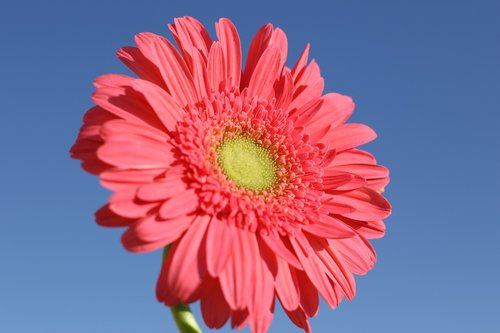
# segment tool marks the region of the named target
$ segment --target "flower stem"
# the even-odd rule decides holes
[[[198,324],[195,318],[188,305],[184,304],[178,304],[170,308],[170,309],[175,322],[178,328],[180,333],[202,333],[201,329]],[[167,245],[164,249],[163,256],[163,262],[167,255],[171,245]]]
[[[179,304],[170,308],[171,312],[176,323],[180,333],[202,333],[202,332],[195,318],[188,305],[183,304]]]

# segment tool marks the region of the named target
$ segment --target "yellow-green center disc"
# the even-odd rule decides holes
[[[253,191],[258,191],[267,190],[273,188],[277,178],[276,174],[277,168],[275,162],[267,149],[245,136],[238,136],[224,140],[218,148],[218,163],[226,177],[232,181],[238,186]]]

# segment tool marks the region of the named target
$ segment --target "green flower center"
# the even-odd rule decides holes
[[[231,138],[225,139],[218,148],[218,164],[227,178],[235,183],[238,187],[242,187],[248,190],[255,191],[267,190],[273,188],[277,179],[277,166],[269,151],[264,147],[246,136],[237,136]]]

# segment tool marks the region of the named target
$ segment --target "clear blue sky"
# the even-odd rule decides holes
[[[394,207],[394,213],[387,221],[387,237],[374,242],[380,261],[369,275],[357,278],[359,292],[353,302],[345,302],[334,312],[323,305],[313,323],[314,332],[427,332],[497,332],[500,325],[499,306],[500,238],[500,1],[221,1],[211,5],[209,1],[20,1],[4,1],[0,6],[0,143],[1,151],[0,332],[82,333],[175,332],[168,310],[156,302],[154,291],[161,253],[135,255],[125,252],[119,242],[120,231],[95,226],[92,213],[106,200],[108,193],[99,187],[97,178],[83,173],[76,161],[69,159],[68,150],[78,131],[84,111],[91,105],[92,80],[103,73],[128,73],[113,54],[120,46],[132,44],[134,34],[145,31],[167,34],[166,26],[175,16],[192,15],[214,31],[213,24],[219,17],[229,17],[238,26],[245,49],[255,31],[268,21],[286,30],[293,62],[307,41],[312,43],[312,56],[319,62],[328,90],[352,95],[358,105],[352,120],[369,124],[379,133],[379,139],[366,147],[391,169],[392,181],[386,192]],[[278,309],[270,332],[299,332]]]

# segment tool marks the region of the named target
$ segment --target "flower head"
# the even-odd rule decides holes
[[[124,47],[116,54],[139,78],[122,75],[103,75],[95,81],[96,89],[92,97],[96,105],[87,112],[79,135],[71,151],[72,157],[82,160],[83,169],[99,176],[103,185],[113,191],[108,203],[96,213],[97,222],[103,226],[128,228],[122,237],[123,247],[134,252],[147,252],[173,244],[163,265],[157,286],[157,298],[168,306],[200,300],[203,317],[208,327],[219,328],[230,319],[232,326],[240,328],[248,324],[254,333],[265,332],[272,320],[276,296],[293,323],[309,332],[308,318],[318,313],[318,293],[330,307],[336,307],[344,296],[351,300],[356,292],[353,274],[365,274],[375,263],[375,252],[367,239],[383,237],[385,228],[382,220],[390,214],[391,207],[379,192],[389,182],[388,169],[378,165],[370,153],[354,148],[375,139],[375,132],[365,125],[345,123],[355,108],[351,98],[335,93],[323,94],[323,79],[315,61],[308,62],[308,45],[292,69],[286,67],[287,40],[283,31],[268,24],[259,30],[252,41],[243,72],[240,41],[235,27],[228,19],[222,19],[216,24],[217,40],[213,41],[203,26],[194,18],[184,17],[169,26],[180,51],[167,39],[151,33],[138,34],[135,40],[138,47]]]

